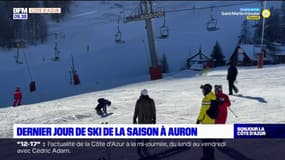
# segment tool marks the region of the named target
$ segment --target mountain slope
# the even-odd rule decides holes
[[[188,71],[180,72],[169,76],[162,80],[137,83],[102,91],[93,92],[76,96],[29,105],[25,105],[14,108],[12,107],[0,109],[0,117],[2,120],[0,123],[0,137],[12,137],[12,124],[19,123],[29,123],[45,124],[66,123],[70,124],[74,123],[91,124],[104,122],[106,121],[112,124],[131,124],[135,102],[139,96],[140,90],[145,88],[149,90],[149,95],[155,100],[157,111],[157,123],[166,124],[190,124],[194,124],[200,109],[201,101],[203,96],[199,86],[205,83],[218,84],[222,84],[226,94],[228,89],[227,85],[225,68],[220,68],[214,71],[210,71],[207,75],[200,75],[199,73]],[[283,103],[285,103],[284,96],[285,82],[282,77],[285,77],[285,65],[280,65],[276,66],[268,66],[262,69],[256,69],[255,67],[239,68],[238,82],[237,86],[239,87],[241,96],[230,96],[232,103],[231,109],[239,116],[235,118],[232,113],[228,112],[228,123],[278,123],[285,122],[284,114],[285,110]],[[112,101],[112,105],[108,108],[108,112],[113,112],[113,115],[102,119],[96,113],[94,109],[97,104],[97,98],[102,97],[106,98]]]

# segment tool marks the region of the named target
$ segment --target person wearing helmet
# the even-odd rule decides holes
[[[214,88],[215,88],[215,92],[217,99],[219,103],[219,112],[218,116],[215,121],[215,124],[225,124],[227,119],[227,109],[231,104],[229,97],[225,94],[224,94],[222,89],[222,85],[215,85]]]
[[[211,102],[212,100],[216,100],[216,96],[215,95],[212,91],[212,86],[209,84],[204,84],[206,85],[201,85],[200,87],[202,90],[204,96],[202,100],[202,104],[199,115],[197,120],[197,124],[215,124],[215,120],[209,117],[206,112],[207,112],[207,111],[210,107]]]
[[[204,84],[206,85],[201,85],[200,87],[202,90],[204,96],[202,100],[202,104],[199,115],[197,119],[197,124],[215,124],[215,119],[210,118],[207,112],[209,110],[211,103],[212,100],[216,100],[216,96],[215,95],[212,91],[212,86],[209,84]],[[214,149],[212,146],[203,146],[203,155],[200,160],[215,160]],[[210,143],[214,141],[215,140],[209,139],[202,139],[202,142],[205,143]]]

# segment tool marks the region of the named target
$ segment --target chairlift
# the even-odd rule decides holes
[[[28,60],[26,56],[26,54],[24,51],[24,58],[28,73],[31,80],[29,84],[29,88],[30,92],[35,92],[36,90],[36,81],[34,80],[33,79],[32,73],[30,68]]]
[[[210,18],[208,22],[207,23],[207,30],[210,31],[216,31],[220,29],[217,27],[217,18],[216,20],[213,16],[213,8],[211,8]]]
[[[31,92],[37,91],[36,90],[36,82],[32,80],[29,85],[30,91]]]
[[[165,14],[164,17],[164,22],[162,26],[160,28],[160,38],[163,39],[168,38],[169,35],[168,28],[166,25]]]
[[[120,20],[120,15],[118,18],[117,27],[117,31],[114,36],[115,36],[115,42],[119,44],[121,43],[125,43],[124,42],[122,39],[122,34],[120,30],[119,24]]]
[[[62,52],[58,49],[58,33],[56,33],[58,32],[54,33],[55,38],[54,51],[54,57],[51,59],[54,61],[59,61],[60,60],[60,56],[58,55]]]
[[[22,40],[17,39],[15,42],[16,48],[17,48],[17,52],[15,56],[14,55],[16,64],[23,64],[23,61],[20,60],[20,48],[25,48],[25,42],[26,41]]]
[[[116,34],[115,35],[115,41],[116,43],[120,43],[122,40],[122,33],[118,30]]]
[[[74,85],[79,85],[80,84],[80,80],[79,75],[76,70],[75,68],[73,56],[71,56],[72,60],[72,62],[70,74],[70,83]]]

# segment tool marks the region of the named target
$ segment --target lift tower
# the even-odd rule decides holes
[[[157,57],[155,44],[152,26],[152,19],[154,18],[158,18],[164,16],[165,16],[165,11],[162,9],[154,9],[152,6],[152,2],[149,0],[141,0],[140,3],[139,7],[136,9],[134,13],[124,18],[124,23],[132,22],[133,21],[140,21],[144,20],[145,21],[148,40],[149,49],[150,53],[151,62],[151,66],[149,69],[151,80],[161,79],[162,78],[161,67],[158,63],[158,59]]]

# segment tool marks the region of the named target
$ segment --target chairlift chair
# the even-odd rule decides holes
[[[124,43],[124,41],[122,39],[122,33],[121,33],[119,25],[120,21],[120,16],[118,17],[117,26],[117,31],[114,36],[115,36],[115,42],[118,43]]]
[[[220,29],[217,27],[217,19],[214,18],[212,12],[213,12],[213,8],[211,8],[210,20],[207,22],[207,30],[210,31],[216,31]]]
[[[32,80],[29,85],[30,91],[31,92],[37,91],[36,90],[36,82]]]
[[[118,16],[117,29],[117,31],[115,35],[115,42],[118,43],[123,43],[126,42],[122,40],[122,33],[120,29],[120,18],[122,17]]]
[[[160,28],[160,38],[162,38],[163,39],[168,38],[169,34],[168,28],[166,25],[165,15],[164,18],[164,22],[162,26]]]
[[[116,34],[115,35],[115,41],[116,43],[120,43],[122,40],[122,33],[118,30]]]
[[[208,21],[207,26],[207,30],[210,31],[216,31],[220,29],[217,27],[217,20],[215,19],[210,19],[212,20]]]
[[[160,27],[160,37],[163,38],[167,38],[168,36],[168,27],[164,25]]]

